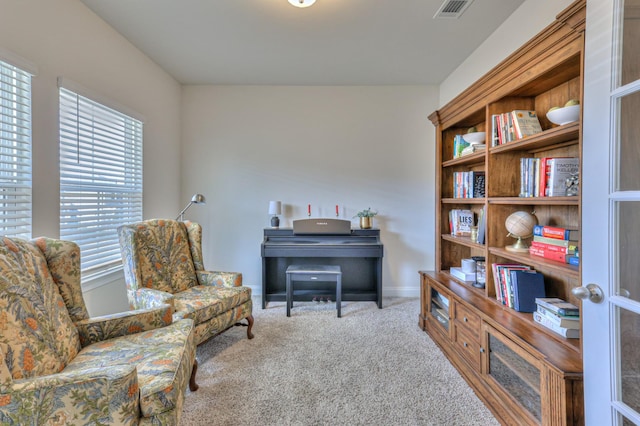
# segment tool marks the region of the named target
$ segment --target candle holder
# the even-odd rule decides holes
[[[472,285],[477,288],[485,288],[486,280],[486,264],[484,256],[472,256],[472,259],[475,263],[475,279]]]

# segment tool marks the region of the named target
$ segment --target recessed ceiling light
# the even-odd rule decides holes
[[[288,0],[291,5],[302,8],[308,7],[314,4],[316,0]]]

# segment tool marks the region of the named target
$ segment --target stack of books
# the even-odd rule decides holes
[[[579,253],[578,249],[579,231],[575,229],[571,229],[560,227],[540,225],[535,225],[533,231],[534,236],[529,251],[530,255],[537,256],[556,261],[577,266],[579,265]]]
[[[548,197],[567,196],[567,179],[578,176],[579,170],[579,158],[573,157],[544,157],[540,158],[520,158],[520,197]]]
[[[578,307],[562,299],[556,298],[536,298],[537,311],[533,313],[533,318],[535,322],[566,338],[580,338],[580,319]]]
[[[460,156],[463,156],[486,150],[486,144],[470,144],[470,145],[466,147],[460,151]]]
[[[475,272],[467,272],[462,269],[462,267],[451,267],[450,270],[450,275],[466,283],[471,283],[475,282],[476,275]]]

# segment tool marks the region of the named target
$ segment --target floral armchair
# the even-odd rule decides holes
[[[202,252],[202,227],[194,222],[183,222],[174,220],[152,219],[119,227],[118,232],[125,273],[129,305],[135,309],[146,309],[166,302],[174,308],[174,320],[187,317],[195,321],[195,343],[199,344],[235,325],[246,325],[238,323],[243,319],[247,320],[247,338],[254,338],[251,330],[253,323],[251,289],[242,285],[242,273],[205,271],[203,263]]]
[[[87,424],[158,425],[175,425],[179,422],[188,381],[191,389],[195,390],[195,346],[192,320],[186,319],[172,322],[170,306],[160,305],[152,309],[89,318],[82,294],[80,279],[80,248],[73,242],[44,238],[30,241],[0,237],[0,425],[83,425]]]

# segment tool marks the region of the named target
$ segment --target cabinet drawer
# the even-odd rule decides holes
[[[455,303],[454,310],[455,311],[454,316],[455,320],[463,327],[465,328],[467,332],[473,336],[476,341],[479,339],[481,322],[480,317],[465,306],[459,303]]]
[[[456,324],[455,331],[455,343],[458,350],[471,366],[475,369],[479,371],[481,366],[480,362],[480,345],[477,340],[477,337],[471,336],[464,327],[462,327],[458,324]]]

